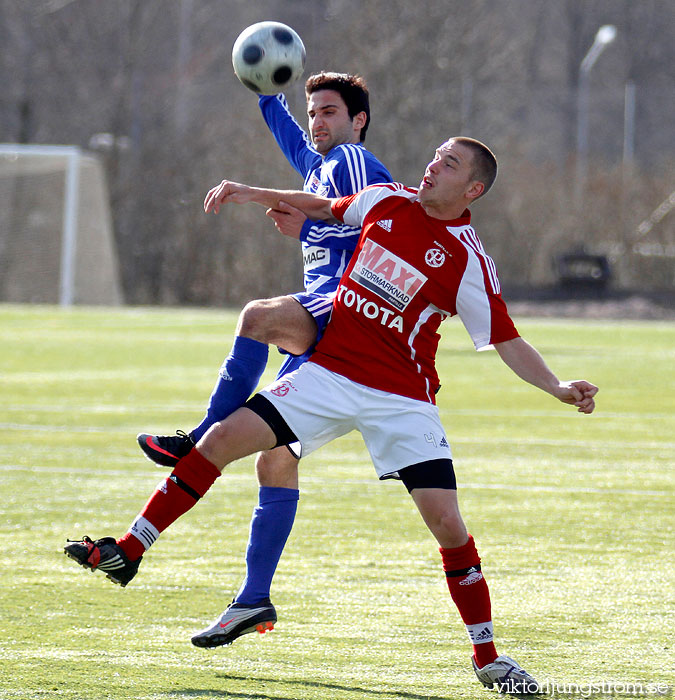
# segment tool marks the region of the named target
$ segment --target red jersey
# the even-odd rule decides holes
[[[417,191],[394,183],[369,187],[356,194],[336,200],[332,207],[333,216],[345,223],[363,228],[358,245],[338,287],[330,322],[310,360],[355,382],[377,389],[432,403],[439,386],[435,358],[439,339],[438,326],[448,316],[459,315],[477,349],[519,337],[502,299],[495,266],[470,224],[470,213],[467,209],[459,219],[445,221],[428,216],[417,200]]]

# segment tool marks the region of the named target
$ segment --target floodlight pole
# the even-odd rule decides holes
[[[580,65],[577,98],[577,143],[576,166],[574,189],[574,199],[578,210],[581,208],[588,167],[588,133],[590,94],[590,72],[596,61],[607,46],[616,39],[617,31],[615,25],[603,25],[598,29],[592,45],[584,57]]]

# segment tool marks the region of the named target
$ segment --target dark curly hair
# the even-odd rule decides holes
[[[309,77],[305,84],[305,92],[307,97],[321,90],[333,90],[339,93],[347,107],[349,115],[352,119],[361,112],[366,112],[366,121],[360,132],[360,142],[364,141],[370,121],[369,93],[364,79],[360,76],[343,73],[331,72],[320,72]]]

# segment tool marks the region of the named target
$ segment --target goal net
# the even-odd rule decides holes
[[[49,146],[0,144],[0,301],[26,303],[90,304],[118,305],[122,303],[122,298],[107,189],[102,165],[97,158],[71,146]]]

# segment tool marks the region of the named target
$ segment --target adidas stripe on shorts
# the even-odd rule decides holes
[[[335,296],[335,292],[326,294],[311,292],[300,292],[290,295],[297,301],[314,317],[318,327],[317,343],[323,333],[331,315],[333,301]]]

